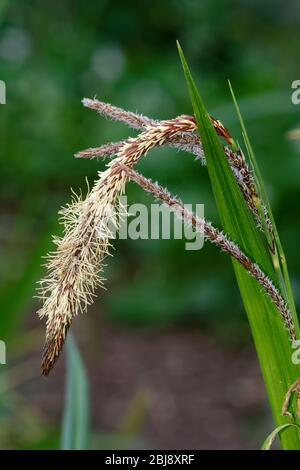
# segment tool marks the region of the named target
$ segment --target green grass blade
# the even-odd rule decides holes
[[[213,127],[208,114],[194,82],[180,46],[178,45],[180,55],[192,103],[206,159],[208,171],[214,195],[224,230],[254,262],[258,263],[267,275],[276,283],[277,275],[270,252],[266,247],[266,241],[264,236],[257,228],[251,213],[246,204],[231,170],[220,141]],[[233,260],[234,269],[245,308],[247,313],[270,402],[276,426],[280,426],[288,423],[288,419],[281,416],[281,407],[288,388],[300,375],[300,368],[292,363],[291,359],[292,351],[288,333],[284,327],[282,319],[277,309],[262,291],[255,279],[250,278],[247,272],[237,262]],[[299,435],[294,428],[288,428],[280,437],[282,447],[286,449],[300,449]],[[299,331],[298,320],[294,318],[296,331],[298,336]]]
[[[242,250],[250,257],[255,258],[265,272],[269,275],[273,272],[273,267],[271,261],[271,257],[261,253],[260,247],[263,243],[263,238],[260,232],[257,230],[255,222],[247,206],[234,176],[230,168],[228,161],[225,157],[223,148],[210,120],[201,98],[197,91],[196,87],[182,53],[179,48],[189,89],[203,147],[206,157],[208,171],[212,182],[212,187],[217,204],[220,212],[221,220],[226,221],[226,232],[230,237],[238,242]]]
[[[265,440],[261,447],[261,450],[270,450],[272,446],[275,441],[277,436],[279,436],[282,432],[290,427],[294,427],[299,434],[299,430],[300,431],[298,426],[292,423],[287,423],[289,424],[284,424],[278,427],[270,433],[266,439]]]
[[[88,384],[86,373],[79,351],[70,333],[66,343],[67,355],[67,373],[66,396],[62,428],[61,445],[62,450],[85,450],[88,446],[89,422],[89,407]]]

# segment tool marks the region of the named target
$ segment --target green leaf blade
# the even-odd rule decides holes
[[[67,375],[66,394],[65,405],[62,428],[61,445],[61,450],[85,450],[88,446],[89,424],[89,405],[88,382],[84,366],[77,346],[71,335],[69,335],[66,346],[67,352]]]
[[[279,426],[271,432],[265,440],[261,447],[261,450],[270,450],[276,438],[277,437],[284,431],[291,427],[295,428],[298,433],[299,433],[299,427],[296,425],[292,423],[288,423],[280,426]]]
[[[205,154],[208,172],[216,203],[224,230],[254,262],[258,264],[273,281],[277,280],[277,273],[275,272],[270,251],[266,249],[266,241],[263,235],[257,228],[253,217],[245,201],[229,165],[219,138],[212,124],[202,99],[199,94],[179,44],[178,46],[179,52],[194,111],[203,148]],[[289,386],[300,376],[300,368],[291,362],[292,350],[288,333],[285,328],[281,317],[277,309],[265,294],[255,279],[251,278],[242,266],[233,259],[233,265],[242,298],[248,317],[274,417],[277,427],[288,423],[288,419],[281,416],[281,407]],[[300,449],[299,435],[292,427],[280,436],[282,447],[288,449]],[[296,317],[294,318],[296,331],[300,331]]]
[[[261,198],[262,198],[264,203],[267,208],[272,223],[274,236],[278,255],[278,264],[281,268],[283,280],[279,277],[280,282],[287,300],[290,307],[295,325],[298,325],[298,320],[295,303],[293,295],[286,259],[276,225],[273,215],[272,210],[262,176],[250,141],[242,115],[236,98],[230,80],[229,82],[229,86],[231,94],[238,118],[241,126],[242,132],[250,161],[254,170]],[[299,336],[299,331],[297,331],[297,335]]]
[[[237,241],[241,249],[250,257],[255,257],[256,261],[269,276],[273,270],[270,256],[264,256],[258,247],[264,244],[263,239],[247,206],[238,186],[235,178],[231,170],[220,141],[212,124],[201,97],[198,92],[180,47],[178,46],[192,102],[201,140],[206,158],[207,167],[212,184],[214,195],[219,209],[219,213],[223,224],[226,223],[226,231],[229,236]]]

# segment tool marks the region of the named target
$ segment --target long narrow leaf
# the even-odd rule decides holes
[[[277,437],[284,431],[290,427],[294,427],[299,434],[299,427],[296,425],[292,423],[288,423],[280,426],[274,429],[267,437],[261,447],[261,450],[270,450]]]
[[[87,449],[88,441],[89,419],[89,407],[88,384],[85,369],[78,349],[71,335],[69,335],[67,342],[67,375],[66,394],[65,405],[62,428],[61,447],[64,450],[83,450]]]
[[[270,252],[267,248],[265,236],[259,231],[239,189],[238,185],[231,170],[219,139],[212,125],[205,107],[194,82],[180,46],[179,51],[191,99],[207,163],[208,171],[213,191],[223,227],[225,231],[253,261],[257,263],[275,283],[278,278]],[[288,423],[288,419],[281,416],[281,407],[288,388],[300,375],[299,366],[294,365],[291,360],[292,350],[288,332],[284,327],[283,321],[277,309],[270,300],[261,290],[256,280],[252,279],[243,268],[233,261],[233,265],[241,294],[252,332],[276,426]],[[289,428],[280,436],[282,447],[286,449],[300,449],[299,435],[294,428]],[[294,315],[294,324],[297,335],[299,338],[299,328],[297,319]],[[240,390],[236,390],[237,395]]]

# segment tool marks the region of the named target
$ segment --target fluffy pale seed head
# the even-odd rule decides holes
[[[62,222],[64,226],[64,236],[60,238],[55,238],[56,252],[49,255],[47,266],[47,276],[40,283],[39,293],[44,304],[38,312],[41,318],[46,318],[46,340],[42,363],[42,373],[47,375],[57,359],[65,340],[66,335],[74,317],[80,312],[84,312],[92,302],[97,285],[102,285],[103,280],[101,276],[104,258],[109,254],[110,242],[110,236],[109,223],[117,224],[116,215],[114,209],[117,198],[123,192],[126,180],[126,174],[118,164],[123,163],[131,167],[137,163],[141,156],[146,154],[153,147],[164,144],[166,140],[177,133],[195,130],[195,121],[187,115],[163,122],[154,127],[147,126],[146,130],[137,137],[129,139],[119,148],[116,159],[109,163],[106,170],[99,174],[99,178],[85,199],[78,198],[61,211]]]

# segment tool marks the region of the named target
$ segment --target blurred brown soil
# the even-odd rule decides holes
[[[134,399],[143,394],[147,399],[147,411],[139,426],[139,444],[147,448],[166,449],[235,449],[258,448],[272,425],[265,400],[265,393],[255,352],[250,346],[230,348],[197,329],[172,327],[159,330],[148,330],[120,327],[101,320],[95,314],[93,321],[85,322],[81,320],[75,321],[75,335],[79,342],[89,375],[92,407],[92,426],[95,433],[109,434],[117,432],[132,406]],[[48,379],[38,378],[32,381],[26,389],[31,401],[42,413],[47,422],[57,425],[60,421],[64,394],[64,362],[62,358]]]

